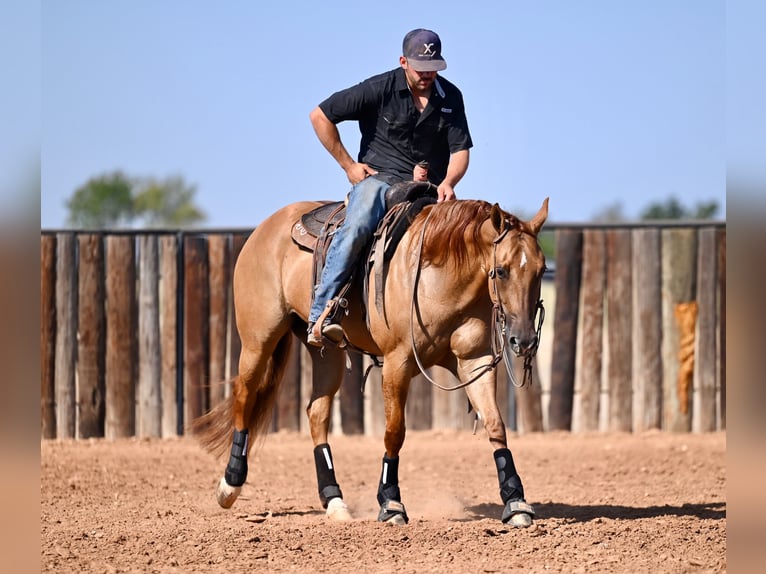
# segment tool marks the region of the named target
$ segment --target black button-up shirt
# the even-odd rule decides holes
[[[422,114],[416,109],[402,67],[374,76],[350,88],[336,92],[319,105],[329,120],[335,124],[348,120],[358,121],[361,137],[358,161],[367,164],[379,172],[378,178],[391,183],[412,179],[414,166],[421,161],[429,161],[429,181],[439,185],[446,175],[450,154],[473,147],[467,124],[462,95],[458,88],[437,74],[429,101]]]

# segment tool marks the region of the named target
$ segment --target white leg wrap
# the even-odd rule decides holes
[[[326,516],[333,521],[349,521],[353,519],[346,504],[341,498],[336,497],[331,499],[328,504],[326,511]]]
[[[228,484],[223,476],[218,485],[216,493],[218,504],[223,508],[227,509],[231,507],[238,497],[242,489],[241,487],[235,487],[228,485]]]

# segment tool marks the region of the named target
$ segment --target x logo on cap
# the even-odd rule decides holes
[[[434,44],[435,43],[429,43],[427,44],[423,44],[424,48],[423,56],[430,55],[434,55],[432,48]]]

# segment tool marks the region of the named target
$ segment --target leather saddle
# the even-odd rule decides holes
[[[425,205],[435,202],[438,197],[436,191],[436,186],[429,182],[401,182],[393,185],[386,191],[386,200],[387,214],[381,222],[381,226],[385,225],[392,229],[397,226],[402,228],[396,233],[390,232],[386,235],[391,239],[396,235],[396,245],[406,229],[417,214]],[[342,225],[345,219],[346,209],[345,201],[325,202],[320,206],[302,215],[300,219],[293,224],[291,231],[291,237],[296,244],[308,251],[312,252],[316,250],[319,238],[330,233]],[[396,206],[405,202],[409,203],[407,211],[397,207],[397,217],[389,217]],[[393,254],[393,249],[387,246],[387,251]],[[376,236],[380,235],[380,225]],[[330,246],[328,241],[325,247]]]
[[[419,212],[427,205],[437,202],[437,186],[429,182],[401,182],[391,186],[386,193],[386,201],[387,213],[379,224],[368,250],[368,254],[363,267],[361,262],[356,263],[367,276],[374,271],[376,288],[376,306],[379,312],[384,312],[382,288],[385,277],[387,264],[405,232]],[[318,282],[334,231],[342,225],[345,219],[346,209],[345,202],[327,202],[302,216],[291,228],[291,236],[294,242],[302,248],[313,253],[313,285]],[[341,291],[342,295],[347,292],[350,285],[346,285]],[[367,287],[367,282],[363,282],[365,291]]]

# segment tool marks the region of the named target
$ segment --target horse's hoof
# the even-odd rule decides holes
[[[534,511],[533,507],[522,500],[516,500],[507,502],[503,512],[502,519],[502,523],[510,523],[513,527],[524,528],[531,526],[533,521]]]
[[[352,517],[346,504],[341,498],[337,497],[331,499],[328,504],[326,511],[327,518],[339,522],[351,521]]]
[[[216,493],[218,505],[225,509],[229,509],[235,502],[242,490],[241,486],[234,487],[229,485],[226,481],[224,477],[222,477],[218,485]]]
[[[399,526],[407,524],[409,520],[404,506],[401,502],[394,500],[386,500],[381,506],[377,521]]]
[[[407,524],[407,522],[401,514],[395,514],[383,523],[395,526],[403,526]]]
[[[515,527],[520,528],[526,528],[532,525],[533,520],[529,514],[523,513],[519,513],[512,516],[510,520],[510,524]]]

